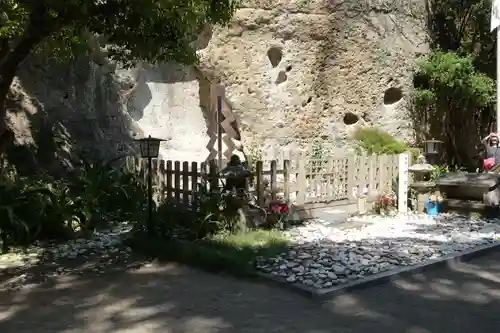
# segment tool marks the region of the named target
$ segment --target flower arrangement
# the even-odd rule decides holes
[[[375,202],[373,206],[375,213],[384,215],[388,214],[392,211],[395,206],[396,202],[396,197],[394,193],[383,193],[385,194],[378,195]]]
[[[285,221],[289,214],[290,208],[288,203],[280,200],[274,200],[269,203],[268,208],[268,227],[274,227],[278,226],[283,229]]]

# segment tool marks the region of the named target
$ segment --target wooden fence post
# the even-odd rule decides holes
[[[306,177],[306,162],[304,156],[301,154],[298,161],[297,180],[297,194],[296,199],[297,205],[301,205],[305,203],[306,197],[307,188]]]
[[[181,181],[180,177],[181,173],[181,166],[180,161],[174,161],[174,197],[176,202],[180,202],[180,197]]]
[[[209,163],[209,175],[210,191],[214,191],[219,189],[219,183],[218,168],[217,161],[215,160],[210,160]]]
[[[191,207],[192,207],[195,212],[197,208],[198,188],[198,166],[197,162],[192,162],[191,165]]]
[[[352,203],[353,202],[355,201],[357,196],[358,196],[358,189],[357,185],[355,181],[355,177],[358,170],[357,171],[358,168],[356,164],[356,156],[354,155],[349,155],[348,157],[347,168],[347,189],[348,201]]]
[[[407,205],[408,197],[408,172],[410,157],[411,156],[409,152],[404,152],[406,153],[399,154],[399,161],[398,190],[398,213],[407,213],[408,209]]]
[[[182,164],[182,202],[185,207],[189,207],[189,185],[190,179],[189,174],[190,176],[189,169],[189,162],[185,161]]]
[[[270,172],[270,186],[271,196],[271,200],[276,200],[277,194],[277,162],[276,160],[272,160],[270,164],[271,171]]]
[[[284,194],[285,200],[287,203],[290,199],[290,173],[289,175],[290,169],[290,160],[284,160],[283,163],[283,168],[284,188]]]
[[[166,188],[167,192],[166,194],[167,200],[171,200],[173,196],[172,197],[173,192],[172,177],[173,172],[172,161],[170,160],[169,159],[166,163]]]
[[[165,159],[164,161],[163,159],[159,161],[158,179],[159,202],[161,203],[165,201],[165,180],[166,182],[165,176],[166,178]]]
[[[264,205],[264,200],[263,179],[263,162],[259,160],[259,161],[256,162],[256,172],[255,177],[257,196],[258,205],[261,207]]]
[[[391,177],[388,177],[388,168],[391,167],[392,159],[388,158],[389,156],[385,154],[379,156],[378,166],[379,170],[379,172],[380,192],[384,193],[382,192],[392,191],[392,185],[391,183],[387,183],[388,181],[392,182],[392,181]],[[389,186],[389,188],[386,187]]]

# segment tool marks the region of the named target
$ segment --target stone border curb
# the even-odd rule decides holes
[[[263,281],[271,284],[312,298],[321,300],[330,297],[336,296],[341,294],[391,282],[396,278],[410,275],[432,269],[442,267],[450,267],[458,263],[472,259],[479,256],[485,255],[496,250],[500,250],[500,240],[496,242],[474,248],[466,251],[453,253],[434,260],[426,261],[417,265],[400,267],[396,269],[368,276],[363,278],[346,284],[324,289],[318,289],[299,284],[292,284],[279,277],[265,273],[258,273],[259,279]]]

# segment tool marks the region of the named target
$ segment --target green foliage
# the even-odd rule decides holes
[[[132,174],[124,170],[112,167],[111,162],[93,164],[83,160],[83,166],[65,179],[59,180],[48,177],[41,179],[35,179],[27,177],[1,177],[0,182],[0,230],[3,246],[6,251],[8,244],[25,245],[38,239],[44,240],[65,239],[73,237],[76,231],[91,232],[97,228],[104,228],[115,222],[141,219],[145,205],[145,189],[142,183]]]
[[[465,2],[458,0],[431,0],[429,3],[429,9],[427,18],[429,34],[431,38],[431,46],[433,50],[441,50],[445,52],[454,52],[460,55],[471,57],[475,68],[491,77],[495,77],[495,67],[491,66],[495,60],[495,34],[490,32],[491,1],[481,0],[473,0]]]
[[[283,251],[288,243],[282,233],[274,230],[248,230],[241,228],[241,208],[246,204],[239,194],[223,192],[217,188],[211,190],[203,181],[199,186],[197,199],[192,207],[186,207],[174,200],[168,200],[160,205],[156,211],[154,219],[156,225],[156,229],[152,237],[147,233],[144,225],[139,223],[129,238],[126,242],[134,251],[162,260],[176,261],[211,271],[222,271],[245,277],[255,276],[256,272],[255,266],[259,257],[275,255]]]
[[[448,106],[450,98],[464,107],[486,108],[494,106],[496,89],[494,80],[487,76],[476,71],[471,57],[462,56],[453,52],[445,52],[437,51],[430,54],[423,59],[419,61],[417,70],[414,75],[416,82],[424,82],[416,91],[415,96],[416,102],[422,105],[431,105],[440,106],[443,102],[444,106]]]
[[[232,16],[236,7],[236,2],[229,0],[201,0],[189,1],[143,0],[132,1],[118,0],[97,1],[81,0],[40,0],[36,1],[20,0],[3,0],[0,5],[0,12],[3,18],[0,22],[0,38],[5,37],[15,43],[22,36],[36,36],[44,42],[39,46],[46,50],[72,56],[91,51],[88,46],[89,36],[106,36],[107,56],[114,60],[128,64],[138,61],[145,61],[153,63],[173,60],[183,63],[190,64],[196,61],[195,47],[192,43],[205,25],[219,24],[223,25],[228,23]]]
[[[288,244],[288,240],[284,238],[282,233],[276,231],[256,230],[251,232],[233,234],[221,233],[195,241],[191,241],[175,239],[166,240],[159,237],[151,238],[142,233],[135,234],[126,241],[127,245],[137,252],[160,260],[173,261],[189,265],[212,272],[225,272],[242,277],[256,277],[256,266],[257,260],[262,257],[272,257],[284,251]]]
[[[443,174],[451,172],[458,172],[465,171],[463,168],[445,165],[433,165],[434,168],[430,176],[431,181],[434,181],[440,178]]]
[[[241,208],[246,205],[245,199],[232,193],[223,193],[220,189],[213,191],[209,190],[208,185],[203,182],[198,185],[197,195],[192,207],[187,207],[175,200],[167,200],[159,205],[155,214],[155,218],[157,230],[155,232],[156,235],[165,239],[171,239],[176,237],[180,237],[184,239],[195,240],[203,239],[221,233],[228,233],[233,234],[244,229],[241,225],[241,220],[245,220],[244,216],[241,216]],[[138,229],[145,231],[145,225],[137,225]]]
[[[434,138],[444,141],[444,161],[450,165],[459,165],[472,169],[476,168],[475,156],[477,155],[476,145],[487,132],[491,131],[495,116],[494,108],[495,100],[495,42],[494,35],[489,31],[491,2],[480,0],[464,2],[457,0],[430,0],[427,21],[433,50],[418,63],[414,76],[415,89],[413,94],[414,106],[412,116],[418,141]]]
[[[353,138],[357,143],[357,150],[359,153],[376,154],[399,154],[408,151],[408,147],[405,143],[398,140],[389,133],[374,127],[368,127],[366,128],[360,128],[354,133]]]

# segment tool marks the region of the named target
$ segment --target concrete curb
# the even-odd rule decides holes
[[[303,295],[311,298],[320,300],[336,296],[341,294],[391,282],[393,280],[400,277],[407,276],[425,271],[431,269],[443,267],[450,267],[460,262],[466,261],[489,253],[500,249],[500,240],[496,242],[461,252],[456,252],[440,258],[411,266],[407,266],[369,276],[346,284],[324,289],[317,289],[299,284],[292,284],[287,282],[283,279],[266,273],[258,273],[260,279],[271,284]]]

